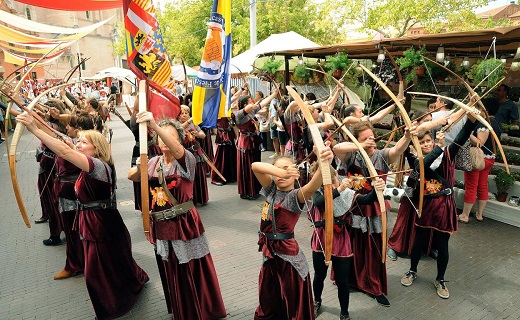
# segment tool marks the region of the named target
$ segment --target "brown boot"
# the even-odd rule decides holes
[[[62,270],[54,276],[54,280],[66,279],[72,277],[74,274],[71,272],[65,269]]]

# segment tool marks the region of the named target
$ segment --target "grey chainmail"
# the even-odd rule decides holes
[[[179,240],[157,240],[156,249],[157,254],[161,256],[164,261],[168,261],[169,249],[168,242],[170,242],[173,248],[175,255],[179,261],[180,264],[187,263],[192,260],[201,258],[210,253],[209,245],[204,233],[201,236],[190,240],[185,241]]]

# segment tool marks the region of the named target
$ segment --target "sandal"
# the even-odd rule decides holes
[[[484,219],[483,215],[480,215],[480,216],[476,214],[475,216],[477,221],[482,222]]]
[[[458,216],[458,221],[466,224],[469,223],[469,217],[468,217],[465,219],[462,218],[462,214]]]

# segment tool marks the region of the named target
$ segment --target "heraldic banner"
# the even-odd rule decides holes
[[[152,111],[157,118],[159,113],[152,110],[156,107],[162,110],[158,112],[163,116],[176,117],[180,111],[180,104],[178,99],[167,90],[174,88],[174,83],[171,79],[171,67],[164,44],[160,27],[157,20],[154,7],[151,0],[123,0],[125,30],[126,36],[126,45],[129,69],[141,80],[146,80],[151,87],[159,92],[165,99],[154,100],[155,93],[151,94],[150,98],[151,102],[149,110]],[[166,103],[165,105],[155,106],[153,101],[162,101]]]
[[[214,128],[218,118],[230,116],[230,70],[231,48],[232,44],[231,37],[231,5],[230,0],[214,0],[212,10],[208,24],[208,30],[204,50],[194,88],[192,106],[192,117],[195,124],[207,128]]]

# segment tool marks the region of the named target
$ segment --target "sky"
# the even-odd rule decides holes
[[[510,3],[512,1],[510,0],[500,0],[496,1],[493,1],[487,6],[480,8],[475,11],[477,13],[492,9],[493,8],[499,7]],[[514,2],[517,3],[517,1]]]

